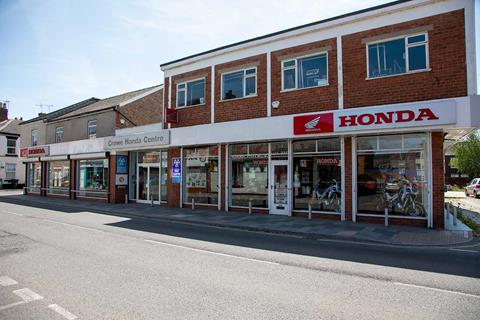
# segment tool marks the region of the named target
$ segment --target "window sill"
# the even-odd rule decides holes
[[[426,72],[430,72],[431,70],[431,68],[427,68],[427,69],[418,70],[402,73],[390,75],[381,76],[377,77],[368,77],[364,79],[366,80],[373,80],[387,78],[401,76],[420,73]]]
[[[197,104],[193,105],[185,106],[180,107],[176,106],[175,109],[176,110],[188,109],[189,108],[201,106],[205,106],[207,104],[205,103],[200,103],[202,104]]]
[[[240,100],[244,99],[253,98],[258,96],[256,93],[255,95],[251,95],[243,97],[236,98],[230,99],[222,99],[218,101],[220,102],[226,102]]]
[[[324,87],[330,86],[329,85],[328,81],[327,83],[321,85],[309,87],[302,88],[298,88],[286,89],[280,91],[280,93],[282,93],[296,91],[304,90],[313,89]]]

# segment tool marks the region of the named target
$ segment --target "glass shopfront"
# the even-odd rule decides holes
[[[183,203],[191,203],[193,198],[197,204],[218,204],[219,165],[218,158],[218,146],[209,146],[205,147],[189,148],[184,149],[184,158],[183,189]]]
[[[308,210],[309,203],[314,211],[331,212],[340,213],[342,206],[341,177],[341,147],[339,138],[331,138],[327,139],[297,141],[293,142],[293,210]]]
[[[383,216],[386,208],[391,216],[426,218],[428,210],[427,155],[427,134],[419,134],[413,134],[357,137],[356,141],[357,157],[357,211],[359,215],[364,214]]]
[[[109,164],[108,159],[90,159],[88,160],[78,160],[78,196],[83,197],[107,198],[108,194],[109,168]]]
[[[40,193],[41,192],[42,184],[42,177],[41,162],[31,162],[29,163],[28,164],[28,192],[36,193]]]
[[[167,198],[168,161],[167,156],[167,151],[154,151],[130,152],[130,188],[129,195],[130,199],[134,199],[140,202],[150,203],[152,200],[156,203],[165,202]]]
[[[48,162],[48,168],[47,191],[48,194],[57,194],[68,195],[70,186],[70,163],[67,159],[66,161],[52,161]]]

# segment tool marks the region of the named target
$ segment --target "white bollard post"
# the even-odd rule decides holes
[[[252,213],[252,203],[253,202],[249,201],[248,210],[249,215],[253,214]]]
[[[388,210],[388,208],[385,208],[384,212],[385,216],[385,227],[388,227],[388,213],[389,215]]]
[[[308,204],[308,220],[311,220],[312,218],[312,206],[310,201]]]
[[[445,205],[446,215],[446,219],[449,220],[449,215],[450,217],[449,212],[450,214],[449,206],[450,208],[450,203],[446,203]]]
[[[196,199],[192,198],[192,211],[196,210],[195,209],[195,200]]]
[[[458,208],[455,206],[454,205],[453,212],[454,210],[453,219],[453,225],[456,226],[457,224],[457,218]]]
[[[125,201],[124,199],[126,205],[127,203],[128,205],[128,194],[125,194]]]
[[[152,194],[150,194],[151,200],[151,207],[155,206],[154,205],[154,200]]]

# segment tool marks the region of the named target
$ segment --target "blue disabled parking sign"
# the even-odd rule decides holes
[[[182,172],[181,169],[181,158],[177,157],[176,158],[172,158],[172,183],[177,184],[179,184],[181,181]]]

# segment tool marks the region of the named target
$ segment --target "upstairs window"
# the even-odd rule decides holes
[[[63,141],[64,129],[63,127],[57,127],[55,130],[55,143],[59,143]]]
[[[97,120],[90,120],[89,122],[88,120],[88,125],[87,130],[89,140],[90,139],[94,139],[96,138],[97,128]]]
[[[243,70],[222,74],[222,100],[226,100],[239,98],[251,96],[255,96],[257,92],[257,85],[256,81],[257,77],[257,68],[251,68]]]
[[[286,90],[306,88],[327,85],[328,83],[328,70],[327,53],[323,53],[317,55],[294,59],[282,61],[282,90]]]
[[[429,68],[428,55],[428,36],[426,33],[376,43],[368,44],[368,78],[374,78],[407,73],[411,72],[427,70]]]
[[[10,155],[15,155],[17,154],[16,147],[16,143],[17,139],[15,138],[7,138],[7,154]]]
[[[31,146],[37,146],[38,144],[38,130],[35,129],[31,131]]]
[[[177,84],[177,108],[181,108],[181,107],[197,105],[205,103],[205,79],[199,79],[201,80],[196,80]]]

